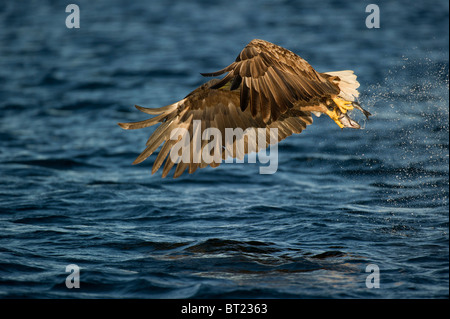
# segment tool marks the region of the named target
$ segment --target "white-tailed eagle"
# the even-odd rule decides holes
[[[217,167],[227,156],[243,159],[244,155],[266,148],[270,143],[270,129],[278,128],[277,142],[295,133],[300,133],[313,122],[311,114],[319,115],[325,113],[341,128],[360,128],[360,125],[349,117],[348,111],[357,108],[367,117],[372,114],[362,108],[358,102],[358,90],[359,84],[353,71],[347,70],[343,71],[319,73],[306,61],[291,51],[266,41],[255,39],[250,42],[240,53],[234,62],[220,71],[201,74],[205,76],[217,76],[227,73],[222,79],[212,79],[191,92],[182,100],[161,108],[146,108],[136,105],[137,109],[154,117],[139,122],[118,124],[125,129],[138,129],[160,124],[147,141],[145,149],[132,164],[140,163],[146,159],[163,144],[153,164],[152,175],[163,165],[162,177],[166,176],[176,163],[174,178],[179,177],[186,169],[192,174],[196,169],[208,166]],[[211,149],[211,143],[206,139],[202,139],[198,145],[189,144],[190,152],[188,160],[174,161],[170,154],[172,148],[184,138],[192,143],[195,136],[210,128],[216,128],[221,134],[221,141],[216,141],[217,147]],[[226,128],[233,129],[239,128],[246,132],[263,128],[267,131],[267,141],[253,140],[247,135],[226,139]],[[215,161],[205,161],[198,153],[204,151],[207,145]],[[182,129],[183,134],[173,137],[173,132],[177,129]],[[199,126],[202,132],[194,132]],[[237,146],[242,142],[243,148]]]

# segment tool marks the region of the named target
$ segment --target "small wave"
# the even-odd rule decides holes
[[[85,110],[102,109],[107,109],[112,107],[112,103],[111,103],[107,101],[85,100],[79,100],[81,101],[68,102],[58,107],[58,110],[69,111]]]
[[[340,251],[328,251],[323,253],[321,253],[313,256],[310,258],[317,259],[324,259],[333,258],[342,257],[346,256],[346,254]]]
[[[73,87],[74,90],[90,90],[105,89],[112,88],[116,87],[116,84],[112,82],[104,82],[96,81],[92,81],[90,82],[86,82],[80,83]]]
[[[51,215],[49,216],[45,216],[29,217],[19,218],[12,221],[12,222],[22,224],[38,225],[45,224],[57,224],[61,223],[64,224],[71,219],[70,217],[63,215]]]
[[[162,244],[163,254],[156,251],[153,243],[151,244],[153,252],[151,257],[161,261],[183,260],[184,267],[194,268],[205,277],[214,276],[203,265],[209,265],[224,273],[219,277],[226,277],[224,274],[228,274],[229,279],[235,278],[237,280],[243,274],[291,273],[308,272],[324,269],[333,269],[339,271],[355,271],[354,267],[348,266],[348,261],[352,259],[350,255],[342,251],[334,250],[316,254],[294,247],[284,247],[271,242],[247,241],[241,241],[213,238],[194,244],[179,243],[173,246],[167,244]]]
[[[171,77],[182,77],[184,78],[190,76],[191,74],[190,72],[186,71],[179,70],[179,71],[171,69],[160,69],[142,70],[120,69],[113,72],[111,76],[126,76],[147,77],[152,77],[150,78],[159,77],[164,77],[162,78]]]
[[[0,272],[10,272],[14,273],[19,272],[30,273],[34,273],[39,272],[43,270],[43,268],[35,266],[29,266],[25,264],[9,262],[0,262]]]
[[[36,166],[54,169],[60,170],[80,168],[83,167],[89,167],[94,168],[98,166],[92,164],[88,164],[83,162],[76,161],[72,159],[66,159],[62,158],[60,159],[53,159],[31,160],[23,160],[9,161],[4,163],[27,165]]]
[[[273,247],[273,243],[265,243],[256,241],[240,242],[242,241],[226,240],[214,238],[189,247],[185,251],[196,253],[219,253],[223,252],[228,253],[232,252],[253,253],[259,253],[264,254],[271,253],[279,251],[279,249]]]

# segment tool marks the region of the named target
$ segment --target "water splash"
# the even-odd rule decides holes
[[[449,129],[449,83],[448,60],[434,60],[430,58],[411,58],[404,55],[396,67],[388,70],[382,82],[370,86],[361,98],[362,102],[374,115],[374,119],[367,131],[369,135],[367,147],[372,150],[368,152],[373,156],[380,152],[385,154],[381,168],[384,173],[391,172],[390,176],[383,176],[388,185],[397,187],[398,192],[392,193],[391,189],[386,202],[404,206],[413,197],[423,197],[425,205],[429,205],[429,201],[448,205]],[[406,190],[413,186],[419,186],[423,193],[414,193]]]

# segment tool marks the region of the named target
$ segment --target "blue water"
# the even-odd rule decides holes
[[[0,298],[448,298],[449,294],[449,35],[448,30],[449,10],[447,1],[377,1],[381,11],[381,29],[368,29],[365,25],[367,1],[236,1],[97,1],[76,0],[81,10],[80,29],[66,29],[66,3],[53,1],[8,1],[0,5]],[[206,80],[198,73],[217,71],[232,62],[243,47],[254,38],[261,38],[293,50],[313,65],[319,72],[354,69],[361,84],[361,104],[374,115],[367,123],[360,117],[364,130],[341,130],[328,118],[320,117],[301,134],[280,142],[278,170],[274,175],[259,175],[259,164],[223,164],[216,169],[206,168],[176,179],[161,179],[161,171],[152,176],[150,172],[155,155],[141,165],[131,165],[154,128],[125,132],[115,123],[142,120],[146,116],[133,108],[134,104],[157,107],[176,102]],[[80,266],[80,288],[67,289],[65,282],[69,263]],[[380,289],[366,287],[366,268],[370,263],[379,266]]]

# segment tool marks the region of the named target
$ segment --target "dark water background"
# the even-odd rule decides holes
[[[448,298],[449,294],[449,162],[448,1],[377,1],[381,11],[381,29],[368,29],[365,25],[367,1],[112,1],[76,1],[81,10],[81,29],[67,29],[64,1],[0,1],[0,298],[58,298]],[[198,73],[215,71],[231,63],[243,47],[254,38],[262,38],[295,51],[321,72],[353,68],[359,77],[362,104],[374,115],[363,130],[340,130],[329,118],[321,117],[302,134],[290,137],[279,144],[279,166],[276,175],[258,175],[258,164],[223,164],[217,169],[206,168],[176,180],[149,174],[154,156],[142,165],[131,166],[152,130],[122,131],[116,122],[144,120],[145,115],[133,109],[134,104],[157,107],[177,101],[206,80]],[[67,264],[81,266],[80,289],[66,289]],[[380,289],[367,289],[365,268],[372,263],[380,268]]]

